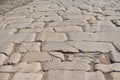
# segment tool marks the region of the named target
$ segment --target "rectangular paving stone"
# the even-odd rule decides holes
[[[20,29],[19,33],[20,32],[29,33],[33,33],[46,32],[54,32],[53,27],[47,27],[45,28],[39,28],[27,29]]]
[[[37,33],[36,40],[39,41],[64,41],[68,40],[67,37],[68,36],[64,33],[54,33],[46,32],[42,32],[38,34]]]
[[[64,42],[44,42],[42,45],[42,51],[56,51],[69,52],[79,52],[77,49]]]
[[[87,71],[91,70],[91,68],[89,64],[84,62],[47,62],[43,63],[43,64],[42,68],[43,66],[43,70],[69,70],[82,71]]]
[[[113,72],[120,72],[120,63],[114,63],[112,64],[96,64],[95,67],[96,70],[101,71],[105,73],[111,72],[115,71]]]
[[[85,31],[88,32],[120,32],[120,28],[116,27],[85,27]]]
[[[119,64],[120,60],[120,53],[118,52],[112,52],[111,51],[110,56],[111,61],[116,62],[118,62]]]
[[[6,34],[0,34],[0,42],[13,42],[17,43],[26,42],[33,42],[35,39],[36,34],[34,33],[23,33],[13,34],[15,35],[11,34],[8,34],[4,33]],[[5,36],[6,36],[6,37],[5,38]]]
[[[7,61],[8,57],[5,55],[1,53],[0,54],[0,65],[3,65],[6,59]]]
[[[111,74],[110,72],[111,79],[114,80],[120,80],[120,72],[112,72]]]
[[[30,52],[26,53],[26,54],[23,59],[23,61],[33,62],[37,61],[41,62],[42,61],[51,61],[52,59],[50,55],[46,52]]]
[[[14,48],[14,44],[12,43],[0,43],[0,51],[1,53],[5,53],[6,55],[10,55],[12,52]]]
[[[83,32],[82,27],[78,26],[67,26],[63,27],[55,27],[55,31],[58,32],[67,32],[74,31],[78,31],[82,32],[82,30]]]
[[[120,34],[119,34],[116,32],[103,32],[99,33],[101,32],[97,33],[85,32],[68,32],[68,36],[69,40],[82,41],[109,41],[107,42],[111,41],[111,42],[120,40],[120,36],[119,38],[120,35]]]
[[[10,55],[9,59],[4,63],[8,64],[16,64],[20,61],[21,55],[20,53],[12,53],[12,55]]]
[[[59,22],[60,23],[56,24],[56,27],[67,26],[82,26],[80,27],[88,26],[88,23],[84,20],[65,20],[67,21]]]
[[[110,52],[114,50],[114,46],[113,48],[112,44],[108,43],[98,42],[83,42],[73,41],[69,41],[68,44],[76,48],[77,49],[78,49],[83,52],[101,52],[105,53],[106,52]]]
[[[18,51],[21,52],[35,52],[35,51],[39,52],[40,51],[40,47],[41,43],[39,42],[33,42],[31,43],[22,43],[22,44],[18,46]]]
[[[91,72],[79,71],[75,71],[61,70],[54,70],[56,71],[52,70],[51,71],[47,71],[49,72],[45,73],[44,79],[45,77],[45,80],[75,80],[73,79],[78,80],[106,80],[102,72],[96,71],[98,72]]]
[[[40,73],[18,73],[20,72],[16,73],[15,74],[12,79],[13,80],[42,80],[42,74]]]
[[[26,62],[22,62],[14,66],[10,65],[1,66],[0,68],[0,72],[24,72],[28,73],[29,71],[29,73],[33,72],[37,72],[41,70],[41,64],[37,62],[32,62],[30,63]]]
[[[0,80],[9,80],[10,74],[8,73],[0,73]]]

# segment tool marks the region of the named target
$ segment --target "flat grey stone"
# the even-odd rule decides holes
[[[14,44],[12,43],[0,43],[0,51],[1,53],[5,53],[6,55],[10,55],[12,52],[14,48]]]
[[[69,41],[68,44],[71,44],[69,45],[73,46],[83,52],[101,52],[105,53],[106,52],[110,52],[114,50],[113,46],[111,46],[113,45],[109,43],[97,42],[83,42],[73,41]]]
[[[102,72],[96,71],[98,72],[92,72],[78,71],[74,71],[60,70],[54,70],[56,71],[50,70],[52,71],[47,71],[49,72],[45,73],[45,80],[75,80],[73,79],[78,80],[105,80],[105,78]]]
[[[23,59],[23,61],[33,62],[36,61],[40,61],[38,62],[43,61],[51,61],[52,59],[50,55],[46,52],[30,52],[26,53],[26,54]]]
[[[86,32],[68,32],[68,36],[69,40],[80,41],[103,41],[108,42],[119,41],[119,37],[117,36],[120,36],[120,34],[119,34],[116,32],[100,32],[96,33]]]
[[[78,50],[68,44],[64,42],[46,42],[42,44],[42,51],[56,51],[69,52],[80,52]]]
[[[9,80],[10,74],[8,73],[0,73],[0,80]]]
[[[12,80],[27,80],[25,79],[30,80],[41,80],[42,78],[42,74],[40,73],[18,73],[20,72],[16,73],[13,77]]]
[[[24,72],[28,73],[29,71],[29,73],[33,72],[37,72],[41,70],[41,66],[40,63],[36,62],[26,63],[28,62],[22,62],[14,66],[10,65],[7,65],[0,67],[0,72]]]
[[[95,65],[95,69],[106,73],[111,72],[115,71],[113,72],[119,72],[120,70],[120,64],[118,63],[114,63],[112,64],[97,64]]]
[[[46,70],[73,70],[78,71],[76,70],[81,71],[87,71],[91,70],[91,68],[89,64],[84,62],[45,62],[43,65],[43,69]]]
[[[113,80],[119,80],[120,78],[120,73],[118,72],[113,72],[111,73],[110,74],[110,75],[112,79]]]

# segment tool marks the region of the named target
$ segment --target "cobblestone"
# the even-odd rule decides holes
[[[120,4],[120,0],[31,0],[31,2],[27,3],[26,0],[5,0],[3,3],[3,0],[0,3],[0,4],[4,3],[4,7],[0,7],[0,13],[7,8],[9,11],[2,15],[0,15],[0,80],[120,80],[120,42],[119,44],[120,38]],[[25,2],[26,4],[20,6],[21,2]],[[12,3],[11,6],[7,5],[9,2]],[[10,9],[12,5],[14,8]],[[14,5],[17,6],[18,7],[14,7]]]
[[[89,71],[91,69],[89,64],[88,64],[84,62],[47,62],[43,64],[43,69],[46,70],[73,70],[78,71],[76,70],[81,71]]]
[[[24,80],[28,79],[29,80],[41,80],[42,76],[41,78],[42,74],[32,73],[17,73],[13,76],[12,80],[22,80],[20,79]]]
[[[12,52],[14,48],[14,44],[12,43],[0,43],[0,51],[1,53],[5,53],[6,55],[10,55]]]
[[[103,74],[104,73],[98,72],[90,72],[92,73],[81,71],[66,71],[62,70],[58,71],[60,70],[54,71],[53,70],[49,71],[49,72],[45,74],[45,78],[46,76],[45,80],[63,80],[61,79],[69,80],[73,80],[75,78],[77,80],[81,80],[79,79],[86,80],[92,80],[90,79],[95,80],[105,80],[105,78]],[[54,77],[54,75],[55,75],[55,76]],[[70,75],[72,76],[69,76]]]
[[[110,73],[110,74],[112,78],[112,80],[119,80],[120,78],[120,73],[118,72],[114,72]]]
[[[55,33],[43,32],[44,33],[39,33],[37,36],[36,40],[39,41],[67,41],[67,37],[65,33]]]
[[[10,76],[10,74],[8,73],[0,73],[0,80],[8,80]]]
[[[75,48],[66,43],[62,42],[56,43],[58,42],[46,42],[42,44],[42,51],[56,51],[69,52],[80,52]]]
[[[52,59],[50,55],[46,52],[30,52],[26,54],[23,60],[24,61],[51,61]]]
[[[120,70],[119,71],[120,67],[119,69],[120,65],[119,63],[115,63],[113,64],[108,64],[110,65],[106,64],[108,65],[104,64],[97,64],[95,67],[95,69],[100,71],[105,72],[105,73],[114,71],[115,72],[119,72]]]

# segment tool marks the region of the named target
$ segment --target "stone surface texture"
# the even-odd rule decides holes
[[[120,80],[120,0],[29,0],[29,1],[33,1],[27,4],[19,6],[14,9],[8,5],[7,1],[12,1],[10,0],[0,0],[0,4],[5,5],[4,7],[0,7],[0,13],[2,13],[1,11],[5,10],[8,12],[3,15],[0,15],[0,80]],[[20,3],[28,0],[14,0],[16,3],[12,2],[11,6],[13,5],[17,5],[16,2]],[[7,8],[11,8],[10,11],[6,10]]]

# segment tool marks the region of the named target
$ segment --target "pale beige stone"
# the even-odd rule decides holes
[[[31,52],[38,51],[39,52],[40,51],[40,47],[41,43],[39,42],[35,42],[31,43],[23,43],[19,46],[18,51],[21,52]]]
[[[0,73],[0,80],[9,80],[10,74],[8,73]]]
[[[83,52],[104,52],[102,53],[114,51],[114,47],[111,45],[113,44],[101,42],[83,42],[73,41],[69,41],[68,44],[71,44],[69,45],[73,46]]]
[[[73,79],[78,80],[106,80],[102,72],[96,71],[98,72],[91,72],[79,71],[75,71],[61,70],[51,70],[46,73],[45,74],[45,80],[75,80]]]
[[[23,61],[33,61],[31,62],[36,61],[51,61],[52,59],[50,55],[46,52],[29,52],[28,54],[27,52],[23,59]]]
[[[42,44],[42,51],[57,51],[70,52],[79,52],[77,49],[64,42],[46,42]]]
[[[78,26],[67,26],[63,27],[55,27],[55,31],[58,32],[67,32],[74,31],[78,31],[82,32],[82,30],[83,32],[82,27]]]
[[[62,60],[66,59],[64,58],[64,54],[60,52],[49,52],[49,54]]]
[[[7,61],[6,63],[9,64],[15,64],[19,62],[21,57],[21,54],[19,53],[13,53]]]
[[[113,64],[97,64],[95,65],[95,69],[106,73],[109,72],[115,71],[118,72],[120,71],[120,64],[119,63],[115,63]]]
[[[100,32],[96,33],[86,32],[68,32],[68,36],[69,40],[80,41],[104,41],[108,42],[119,41],[119,39],[118,41],[119,37],[116,36],[120,36],[120,34],[117,33],[119,32]],[[117,38],[118,38],[118,39],[117,39]]]
[[[36,72],[41,70],[41,66],[40,63],[36,62],[29,63],[25,62],[22,62],[14,66],[10,65],[8,65],[0,67],[0,72]]]
[[[37,62],[28,63],[26,62],[21,62],[23,63],[19,63],[15,68],[20,72],[36,72],[41,70],[41,64]]]
[[[30,33],[37,32],[35,33],[40,32],[54,32],[53,27],[48,27],[44,28],[39,28],[27,29],[20,29],[20,32],[28,32]]]
[[[13,34],[18,31],[17,30],[17,29],[1,29],[0,32],[0,34]]]
[[[91,70],[91,68],[89,64],[84,62],[46,62],[44,63],[43,64],[43,69],[46,70],[74,70],[83,71],[87,71]]]
[[[0,54],[0,65],[3,65],[6,59],[7,61],[8,57],[1,53]]]
[[[120,53],[118,52],[111,52],[110,55],[111,53],[110,58],[113,62],[120,62]]]
[[[42,80],[42,74],[40,73],[17,73],[13,76],[12,80],[27,80],[25,79],[30,80]]]
[[[64,33],[51,33],[47,32],[44,32],[37,34],[36,40],[39,41],[66,41],[67,39],[67,35]]]
[[[5,53],[6,55],[10,55],[12,52],[14,48],[14,44],[12,43],[0,43],[0,51],[1,53]]]
[[[34,33],[19,33],[14,35],[12,34],[0,34],[0,42],[13,42],[17,43],[26,42],[33,42],[35,38],[36,34]],[[5,38],[5,36],[6,36],[6,37]]]
[[[112,72],[111,74],[110,72],[111,79],[114,80],[120,80],[120,73],[118,72]]]

